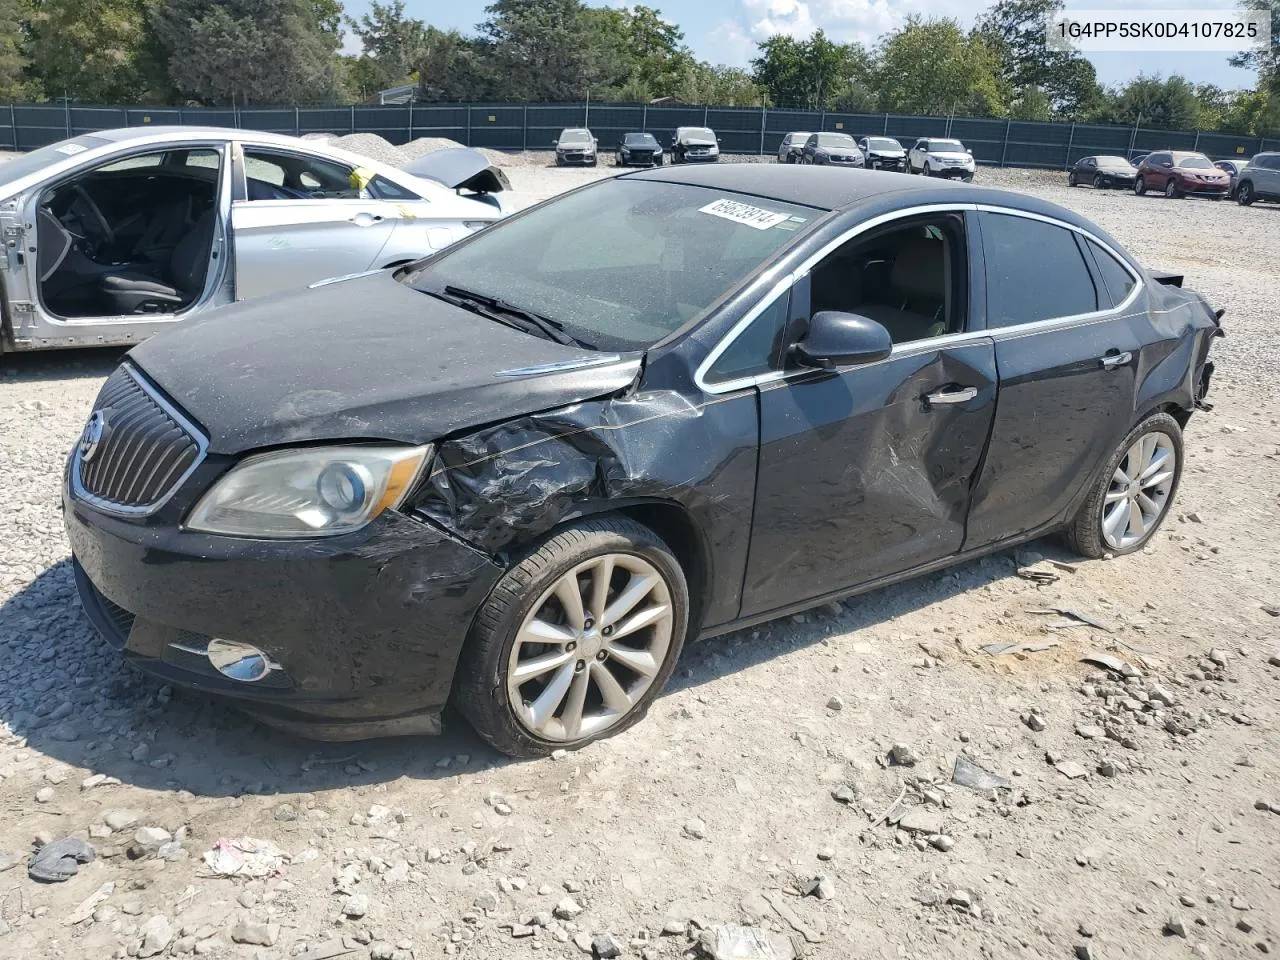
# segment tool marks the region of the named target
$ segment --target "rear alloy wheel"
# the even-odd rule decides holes
[[[1076,176],[1077,175],[1073,172],[1069,174],[1069,187],[1073,188],[1078,186],[1078,182]]]
[[[688,592],[682,569],[665,544],[647,528],[624,517],[582,521],[560,531],[512,568],[499,582],[479,615],[460,667],[453,700],[482,737],[498,749],[513,756],[542,756],[557,748],[575,748],[622,731],[640,720],[669,678],[682,648],[688,621]]]
[[[1106,554],[1123,555],[1139,550],[1148,542],[1167,514],[1176,493],[1182,469],[1183,449],[1181,430],[1177,422],[1167,413],[1156,413],[1144,420],[1126,436],[1095,482],[1095,488],[1080,509],[1067,533],[1071,547],[1084,556],[1098,558]]]
[[[1167,183],[1164,192],[1165,197],[1169,199],[1181,199],[1183,195],[1178,189],[1175,182],[1171,178]]]
[[[1146,189],[1145,179],[1140,175],[1135,181],[1134,188],[1135,194],[1139,196],[1145,195]]]
[[[1250,182],[1246,181],[1239,185],[1236,192],[1236,197],[1238,205],[1247,206],[1252,205],[1255,199],[1255,194],[1252,186]]]

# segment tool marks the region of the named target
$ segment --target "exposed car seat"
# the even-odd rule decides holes
[[[945,313],[947,277],[945,241],[936,238],[916,236],[904,239],[898,249],[890,274],[890,303],[870,303],[861,305],[857,312],[884,325],[895,343],[908,342],[947,333]]]
[[[193,198],[189,195],[181,200],[164,206],[157,210],[148,222],[145,230],[133,246],[132,255],[138,259],[154,263],[164,263],[171,255],[179,240],[192,229],[193,221]]]
[[[100,283],[100,291],[104,305],[110,314],[123,315],[144,312],[168,312],[186,305],[200,293],[208,268],[216,214],[211,210],[201,215],[173,249],[165,276],[158,270],[154,273],[136,269],[119,270],[103,276]]]

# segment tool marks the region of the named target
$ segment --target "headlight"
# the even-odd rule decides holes
[[[388,508],[394,508],[402,501],[431,453],[430,446],[409,447],[347,445],[288,450],[249,457],[226,474],[201,499],[186,521],[187,529],[224,535],[262,539],[281,539],[330,536],[351,532],[364,526]]]

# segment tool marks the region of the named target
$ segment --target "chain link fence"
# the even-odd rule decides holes
[[[951,137],[962,140],[980,163],[1016,167],[1066,168],[1085,155],[1106,154],[1130,155],[1157,149],[1198,150],[1215,159],[1245,158],[1266,150],[1280,150],[1280,140],[1194,131],[1170,131],[1131,126],[1034,122],[981,118],[865,114],[779,109],[600,104],[417,104],[258,108],[96,106],[69,104],[0,106],[0,150],[26,151],[73,136],[119,127],[175,125],[223,126],[296,135],[311,133],[373,133],[397,145],[422,137],[447,137],[469,146],[508,150],[547,150],[564,127],[589,126],[608,153],[626,132],[648,131],[666,145],[678,126],[706,126],[716,130],[726,154],[775,154],[783,136],[790,131],[841,131],[859,137],[873,135],[895,137],[909,147],[917,136]]]

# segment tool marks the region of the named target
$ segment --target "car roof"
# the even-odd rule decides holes
[[[893,197],[903,207],[935,203],[961,203],[990,204],[1047,216],[1097,232],[1097,226],[1066,209],[1032,196],[1008,190],[935,178],[916,178],[893,172],[780,164],[723,163],[712,165],[682,165],[658,168],[624,174],[620,178],[683,184],[728,191],[828,210],[849,211]]]

